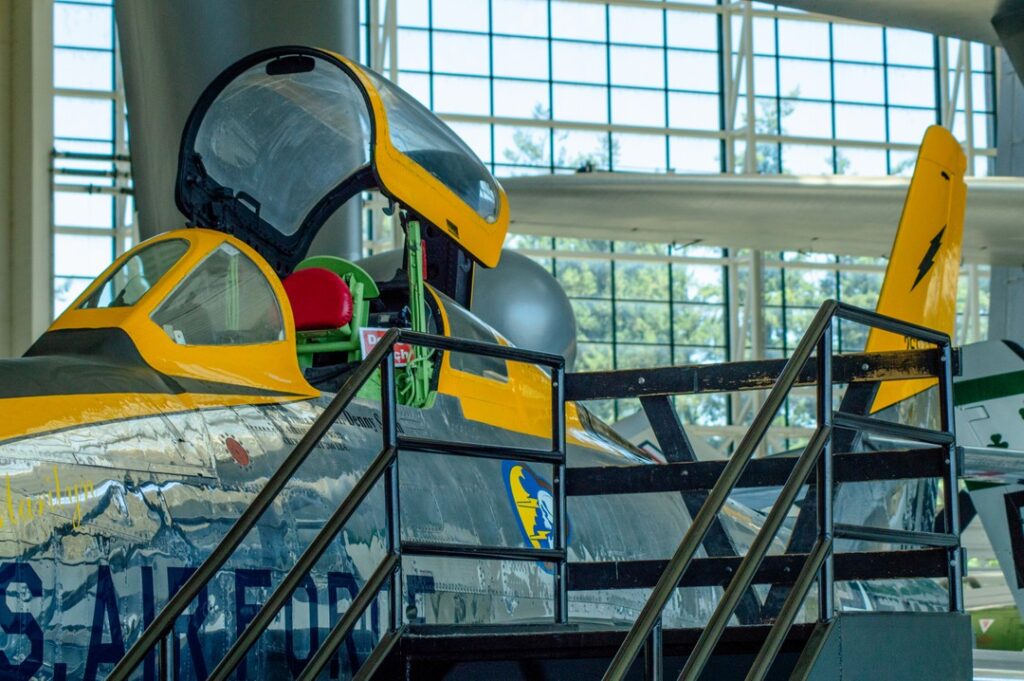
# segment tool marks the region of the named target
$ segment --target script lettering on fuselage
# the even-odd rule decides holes
[[[10,473],[5,475],[4,490],[6,497],[0,510],[0,530],[6,526],[11,527],[44,521],[47,516],[47,511],[53,511],[56,516],[62,511],[70,510],[70,521],[73,528],[78,530],[83,519],[82,504],[95,496],[94,484],[87,480],[80,484],[76,482],[72,485],[62,487],[58,467],[54,465],[53,470],[52,492],[19,497],[12,488]]]

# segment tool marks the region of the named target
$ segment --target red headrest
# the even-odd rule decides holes
[[[296,271],[283,280],[283,285],[290,301],[297,331],[307,331],[336,329],[344,326],[351,321],[353,314],[353,300],[349,288],[339,275],[322,268],[309,268]]]

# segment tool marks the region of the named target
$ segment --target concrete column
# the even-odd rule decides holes
[[[357,197],[350,200],[336,211],[323,227],[311,246],[310,255],[334,255],[352,260],[360,260],[363,256],[363,238],[362,203]],[[340,0],[339,4],[343,14],[339,38],[339,53],[359,62],[360,50],[359,6],[356,0]],[[380,68],[380,64],[373,67]]]
[[[1000,89],[998,93],[996,175],[1024,177],[1024,85],[1016,75],[1006,53],[999,51],[1002,72]],[[989,327],[989,339],[1001,339],[1024,340],[1024,267],[1017,265],[992,267]],[[1024,230],[1024,217],[1020,221]]]
[[[0,358],[9,357],[12,353],[11,342],[11,295],[12,291],[11,270],[12,261],[11,244],[11,171],[12,166],[11,149],[11,111],[13,104],[10,61],[12,32],[11,22],[12,12],[12,0],[0,0]]]
[[[148,0],[119,2],[115,6],[125,81],[135,193],[143,239],[184,225],[185,220],[174,204],[174,189],[181,133],[190,111],[204,88],[227,66],[256,50],[283,45],[309,45],[337,51],[356,60],[359,56],[359,0],[306,0],[299,2],[264,0]],[[359,210],[345,212],[344,216],[335,216],[318,245],[339,255],[351,255],[353,243],[358,258],[362,242]],[[346,223],[345,216],[356,221],[353,226]]]
[[[19,355],[49,325],[52,302],[50,152],[52,145],[53,110],[52,105],[52,3],[34,0],[0,0],[0,356]]]

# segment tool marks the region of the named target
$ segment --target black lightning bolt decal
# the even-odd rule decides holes
[[[921,261],[918,267],[918,274],[912,286],[911,291],[915,289],[918,284],[932,268],[934,264],[934,259],[941,245],[942,238],[946,228],[945,224],[931,241],[928,249]]]

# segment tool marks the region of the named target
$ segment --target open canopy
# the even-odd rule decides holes
[[[487,169],[454,132],[408,94],[380,76],[328,51],[301,47],[279,47],[252,54],[226,69],[204,92],[191,113],[183,135],[176,191],[177,204],[193,224],[232,233],[250,243],[281,273],[289,272],[304,256],[320,227],[340,205],[362,191],[376,188],[446,234],[484,266],[496,265],[509,220],[506,195]]]

